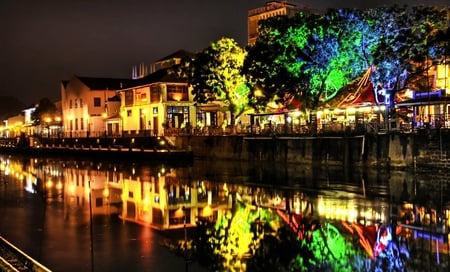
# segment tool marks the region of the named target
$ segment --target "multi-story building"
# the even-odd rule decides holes
[[[120,131],[119,127],[107,127],[106,122],[108,118],[118,115],[118,101],[112,97],[117,96],[117,91],[127,86],[131,79],[101,78],[73,76],[70,80],[61,82],[61,95],[62,101],[61,105],[64,128],[64,137],[91,137],[106,136],[116,131]],[[119,125],[118,121],[112,124]]]
[[[175,74],[166,69],[161,69],[141,79],[135,81],[131,87],[119,90],[121,101],[120,113],[122,124],[122,130],[125,135],[164,135],[165,131],[178,130],[184,128],[189,128],[191,124],[195,122],[196,109],[187,83]]]
[[[181,63],[181,61],[187,57],[193,57],[194,55],[193,53],[183,50],[178,50],[172,54],[158,60],[149,65],[145,64],[146,63],[141,63],[132,67],[132,79],[137,79],[142,78],[161,69],[165,69]]]
[[[146,136],[146,135],[159,136],[163,135],[168,130],[177,130],[188,127],[195,122],[195,108],[192,95],[190,94],[188,84],[173,71],[169,68],[179,64],[184,59],[192,58],[193,54],[184,50],[180,50],[172,54],[158,60],[151,66],[154,72],[144,76],[138,76],[127,88],[121,88],[118,92],[121,98],[120,117],[115,120],[121,120],[122,135],[129,136],[137,135]]]
[[[302,10],[306,10],[306,7],[297,7],[296,5],[288,3],[285,1],[268,1],[265,6],[252,9],[248,11],[248,44],[254,44],[258,36],[258,27],[259,21],[267,19],[271,17],[280,16],[285,16],[283,15],[292,16],[296,14],[296,13]]]

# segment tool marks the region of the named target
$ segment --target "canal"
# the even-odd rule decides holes
[[[260,210],[275,211],[289,224],[300,215],[336,225],[352,239],[354,225],[367,230],[375,227],[381,229],[395,221],[395,226],[400,229],[397,237],[407,249],[407,257],[397,271],[447,270],[449,266],[448,243],[449,192],[448,173],[443,169],[399,170],[350,168],[322,165],[291,165],[247,162],[197,161],[183,165],[161,164],[149,161],[122,161],[118,158],[107,161],[73,160],[66,158],[40,158],[0,155],[0,234],[35,259],[54,271],[184,271],[187,263],[188,271],[209,271],[197,260],[187,262],[175,247],[185,240],[193,239],[198,219],[218,220],[229,215],[236,202],[245,203]],[[246,265],[240,265],[239,269],[244,270]]]

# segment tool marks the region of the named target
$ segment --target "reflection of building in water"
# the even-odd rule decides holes
[[[212,185],[212,183],[201,181],[193,181],[189,179],[181,177],[177,177],[175,169],[168,171],[164,168],[161,168],[150,175],[142,176],[124,178],[122,195],[123,203],[122,218],[128,220],[162,229],[182,227],[186,218],[186,224],[190,225],[195,224],[197,217],[206,217],[215,219],[220,216],[231,207],[229,199],[231,198],[226,185],[222,186]]]
[[[91,204],[92,214],[118,214],[120,210],[122,186],[120,182],[121,178],[121,173],[113,170],[101,170],[101,164],[97,164],[81,165],[77,163],[75,165],[65,167],[65,197],[67,198],[65,201],[66,205],[71,205],[82,206]],[[89,203],[89,197],[91,197],[92,203]]]

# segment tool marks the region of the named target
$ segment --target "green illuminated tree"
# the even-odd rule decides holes
[[[281,42],[290,27],[290,19],[285,16],[277,16],[261,22],[258,39],[254,45],[248,48],[248,54],[245,60],[242,73],[247,76],[248,82],[248,86],[253,90],[249,94],[249,104],[258,111],[264,111],[269,102],[276,101],[282,104],[286,104],[291,90],[299,89],[298,79],[287,68],[284,62],[290,57],[295,62],[295,46],[287,46]],[[297,16],[304,16],[303,13]]]
[[[231,116],[230,122],[234,125],[235,119],[248,109],[248,89],[245,83],[245,77],[240,73],[246,53],[244,49],[240,47],[234,39],[228,38],[221,38],[202,51],[196,54],[192,60],[183,64],[180,69],[182,74],[192,86],[195,101],[201,103],[206,103],[214,101],[221,101],[227,106]]]
[[[262,21],[260,28],[259,37],[254,46],[251,46],[243,68],[243,73],[248,75],[249,86],[258,92],[250,93],[250,102],[256,107],[263,108],[267,102],[274,101],[286,107],[293,99],[300,101],[302,109],[314,109],[322,103],[334,97],[339,90],[354,78],[362,74],[369,65],[370,61],[370,45],[374,35],[371,35],[369,25],[364,22],[362,13],[355,10],[330,10],[324,15],[300,13],[291,18],[285,16],[281,16]]]

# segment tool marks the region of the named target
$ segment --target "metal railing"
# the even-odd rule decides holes
[[[8,241],[0,236],[0,269],[3,271],[25,271],[46,272],[50,272],[50,270],[26,254]]]

